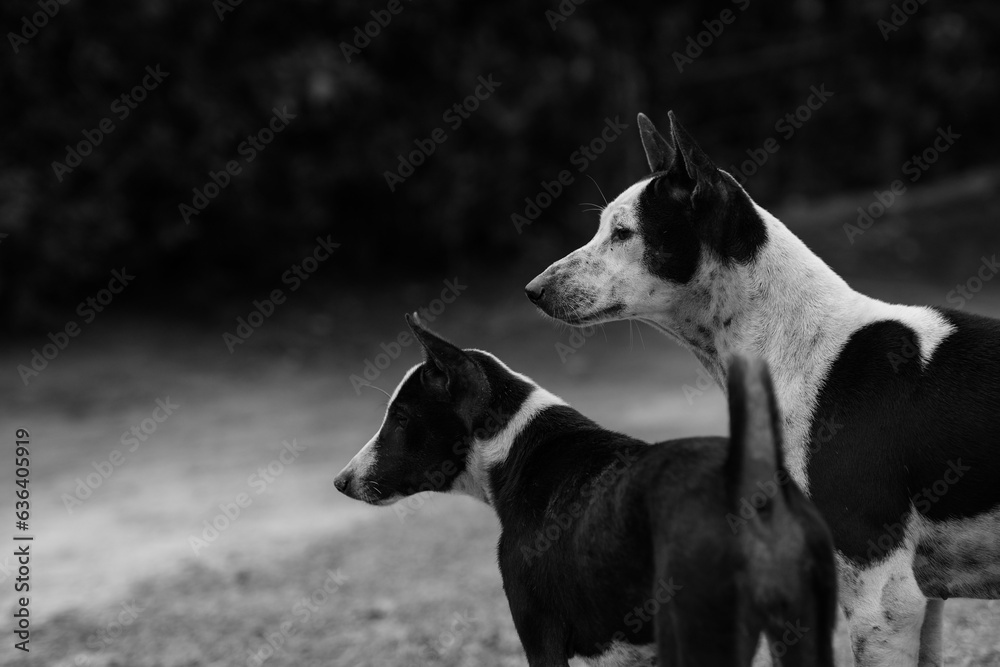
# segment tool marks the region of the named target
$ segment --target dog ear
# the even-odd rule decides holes
[[[649,118],[644,114],[640,112],[637,117],[638,126],[641,140],[651,172],[665,171],[673,164],[676,154],[676,150],[674,144],[663,137]]]
[[[671,171],[682,182],[686,181],[691,187],[691,198],[693,203],[701,195],[721,184],[722,178],[718,169],[709,157],[699,146],[677,119],[672,110],[668,113],[672,137],[677,150],[677,159],[673,162]]]
[[[405,315],[407,323],[424,350],[426,363],[421,379],[425,386],[452,394],[481,372],[476,364],[464,351],[425,327],[419,318],[418,313]]]

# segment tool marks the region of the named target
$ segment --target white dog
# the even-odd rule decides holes
[[[595,238],[549,267],[526,286],[527,295],[545,314],[576,326],[628,319],[646,322],[691,350],[723,388],[727,365],[735,355],[761,356],[770,365],[785,425],[787,465],[793,478],[815,502],[831,528],[837,550],[841,603],[848,623],[858,666],[939,665],[942,604],[948,597],[1000,598],[1000,321],[952,310],[887,304],[856,292],[773,216],[753,202],[732,176],[716,167],[670,113],[671,140],[665,139],[644,115],[639,115],[640,133],[652,175],[627,189],[604,209]]]

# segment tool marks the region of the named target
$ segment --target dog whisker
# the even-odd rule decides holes
[[[363,382],[360,386],[369,387],[375,389],[383,393],[387,398],[391,398],[390,394],[384,390],[368,382]]]
[[[588,174],[588,178],[594,183],[597,188],[599,193],[604,200],[606,206],[608,203],[607,199],[596,180],[591,176]]]
[[[590,202],[585,202],[580,204],[581,207],[590,207],[588,208],[584,208],[585,212],[596,212],[600,216],[606,208],[606,201],[604,206]]]

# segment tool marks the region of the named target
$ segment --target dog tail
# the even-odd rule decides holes
[[[766,363],[760,358],[735,357],[728,370],[728,395],[730,419],[730,448],[726,465],[726,476],[729,493],[730,513],[748,523],[768,523],[775,510],[785,505],[785,487],[789,479],[783,461],[781,421],[771,377]]]
[[[782,424],[771,377],[766,364],[760,359],[736,358],[728,371],[728,394],[731,424],[730,449],[726,466],[730,511],[727,521],[737,539],[745,564],[747,581],[751,583],[750,600],[765,620],[764,630],[772,647],[772,655],[784,655],[780,664],[833,667],[832,635],[836,617],[836,571],[832,538],[818,511],[789,477],[782,453]],[[816,630],[790,643],[783,633],[797,623]],[[779,642],[783,645],[784,654],[774,653]]]

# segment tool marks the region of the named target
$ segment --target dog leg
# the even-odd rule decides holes
[[[551,616],[545,613],[522,612],[522,608],[515,609],[512,602],[512,617],[528,663],[529,667],[570,667],[566,654],[568,641],[564,625],[558,621],[551,621]],[[522,592],[518,589],[518,599],[526,599],[519,596]]]
[[[924,619],[921,630],[920,641],[920,649],[918,667],[941,667],[943,664],[942,636],[944,600],[932,599],[927,601]]]
[[[772,657],[768,641],[765,635],[761,633],[760,639],[752,661],[752,667],[773,667],[774,663]]]
[[[841,571],[841,600],[848,618],[856,667],[912,667],[918,664],[921,633],[927,601],[917,584],[912,569],[912,549],[903,548],[898,550],[879,563],[864,569],[840,561]]]
[[[837,615],[833,640],[834,664],[838,667],[855,667],[855,663],[850,632],[850,625],[847,619],[843,605],[838,602],[836,609]]]
[[[526,656],[529,667],[571,667],[564,654],[566,649],[563,647],[551,646],[543,647],[534,647],[530,650],[525,646]]]
[[[773,623],[765,631],[770,643],[771,653],[775,660],[775,664],[785,667],[835,667],[833,637],[833,625],[836,621],[836,615],[831,613],[829,601],[816,601],[816,605],[805,605],[796,612],[786,615],[782,624]]]
[[[770,645],[764,634],[753,657],[752,667],[771,667],[778,664],[787,667],[855,667],[848,622],[842,605],[838,603],[835,607],[835,625],[831,636],[822,630],[823,622],[807,613],[795,616],[799,623],[791,622],[792,627],[786,626],[779,631],[772,631],[771,642],[775,645]],[[784,637],[785,630],[793,630],[791,637]],[[800,633],[794,631],[796,624],[805,632]],[[772,650],[779,659],[776,663],[772,656]]]
[[[566,654],[567,639],[562,633],[555,630],[555,626],[547,626],[539,619],[533,619],[537,624],[537,631],[530,634],[519,632],[529,667],[570,667]]]
[[[754,648],[763,647],[765,656],[769,657],[766,641],[762,639],[762,625],[754,614],[747,614],[747,606],[733,596],[731,590],[720,590],[711,578],[702,577],[700,581],[697,577],[684,578],[688,573],[675,571],[676,576],[686,582],[683,591],[673,602],[657,614],[657,640],[661,667],[668,667],[672,665],[745,667],[751,664]],[[732,614],[720,614],[719,610],[732,610]]]

